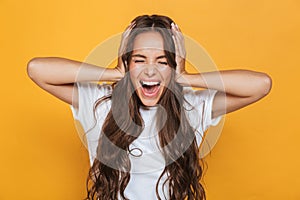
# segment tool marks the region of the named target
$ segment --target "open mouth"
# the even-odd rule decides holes
[[[160,87],[160,81],[144,81],[140,80],[140,83],[142,87],[142,91],[144,95],[148,97],[152,97],[157,95]]]

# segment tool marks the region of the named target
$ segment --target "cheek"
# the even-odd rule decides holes
[[[144,68],[137,65],[131,64],[130,66],[129,64],[129,69],[130,77],[132,81],[137,80],[141,73],[142,73],[143,69]]]
[[[139,74],[137,69],[133,67],[130,67],[129,76],[130,74],[130,79],[134,87],[136,88],[138,75]]]
[[[128,68],[129,71],[132,70],[133,67],[134,69],[134,65],[130,62],[129,61]]]
[[[137,72],[139,69],[138,65],[137,65],[134,63],[130,63],[130,65],[128,67],[130,72],[133,73],[137,73]]]
[[[167,85],[168,84],[169,84],[170,81],[172,76],[172,69],[170,68],[167,69],[161,72],[161,74],[163,78]]]

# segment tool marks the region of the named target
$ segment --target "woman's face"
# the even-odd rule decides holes
[[[164,88],[168,86],[171,78],[171,68],[168,63],[166,57],[163,46],[163,39],[159,32],[150,32],[140,33],[134,40],[132,58],[129,64],[130,76],[133,85],[142,103],[146,106],[152,106],[156,105],[162,95]]]

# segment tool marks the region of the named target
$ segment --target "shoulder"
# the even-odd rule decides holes
[[[95,103],[99,100],[104,97],[108,97],[111,95],[112,91],[112,85],[106,83],[90,82],[76,82],[77,91],[78,91],[77,95],[74,95],[74,99],[75,97],[78,102],[78,107],[71,106],[74,118],[80,121],[85,130],[89,127],[91,127],[91,122],[93,122],[94,116],[94,109]],[[107,112],[105,111],[109,110],[110,105],[109,101],[104,101],[104,103],[100,105],[99,106],[96,112],[101,111],[99,115],[104,116]]]
[[[221,116],[216,119],[212,119],[212,110],[213,100],[218,90],[210,89],[195,90],[190,87],[186,87],[188,88],[184,88],[183,92],[184,96],[184,103],[183,101],[185,112],[186,110],[187,117],[190,122],[191,126],[195,128],[201,132],[204,132],[211,125],[215,125],[220,121],[221,117]]]
[[[74,93],[73,100],[78,102],[78,106],[74,106],[73,111],[77,110],[79,111],[74,113],[78,113],[83,113],[88,111],[92,111],[93,109],[94,104],[97,100],[107,96],[110,96],[112,92],[112,87],[111,85],[106,83],[90,82],[76,82],[75,84],[76,88]],[[78,117],[80,115],[79,114],[76,116]],[[70,106],[73,107],[73,105]]]

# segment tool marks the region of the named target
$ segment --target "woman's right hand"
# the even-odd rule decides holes
[[[136,25],[135,22],[132,22],[126,29],[123,33],[122,36],[121,41],[118,52],[118,61],[117,65],[115,69],[119,71],[118,72],[122,74],[122,78],[125,74],[125,67],[122,61],[122,55],[127,52],[125,52],[127,45],[128,41],[128,37],[133,27]]]

